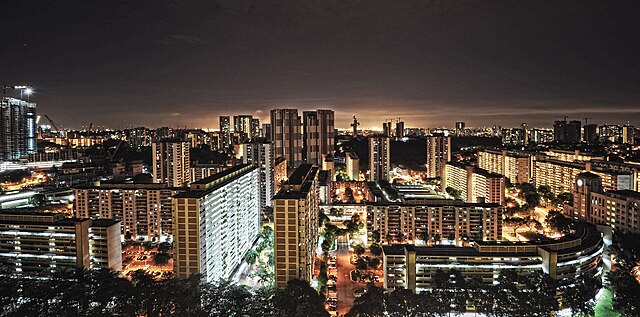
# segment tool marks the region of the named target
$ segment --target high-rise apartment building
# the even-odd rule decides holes
[[[392,137],[393,136],[391,122],[384,122],[383,125],[383,134],[388,137]]]
[[[259,231],[260,219],[259,171],[257,167],[250,165],[238,165],[208,178],[192,183],[189,191],[177,194],[173,200],[174,271],[177,277],[187,277],[193,274],[201,274],[206,283],[224,279],[229,279],[255,241]]]
[[[97,182],[93,185],[73,187],[75,216],[79,218],[106,219],[113,219],[121,223],[121,233],[127,240],[142,238],[152,241],[163,241],[167,237],[172,237],[172,197],[185,189],[171,188],[164,184],[103,183]]]
[[[230,117],[228,116],[220,116],[219,119],[219,130],[221,134],[221,143],[223,148],[228,150],[231,146],[231,128]]]
[[[446,133],[435,133],[427,137],[426,141],[426,154],[427,176],[431,178],[442,177],[445,166],[447,162],[451,161],[451,137]]]
[[[6,161],[17,160],[30,154],[36,154],[36,139],[37,135],[36,128],[36,104],[15,98],[3,97],[0,103],[0,160]]]
[[[47,213],[19,210],[1,210],[0,215],[0,264],[17,273],[24,274],[37,274],[43,272],[52,272],[78,268],[88,269],[95,268],[104,268],[119,271],[122,266],[122,254],[120,236],[120,225],[117,221],[104,219],[99,220],[67,218],[62,214],[56,213]]]
[[[293,169],[302,164],[302,153],[303,149],[301,120],[296,109],[272,109],[270,113],[271,115],[271,131],[272,141],[274,145],[274,152],[276,157],[282,157],[286,159],[288,165],[288,169]]]
[[[260,137],[269,142],[273,141],[272,140],[271,133],[271,124],[269,123],[264,123],[266,124],[262,124],[262,129]]]
[[[397,243],[421,244],[448,241],[460,245],[469,240],[480,240],[498,241],[502,239],[502,206],[495,204],[476,204],[464,203],[458,200],[433,200],[428,202],[392,204],[388,203],[377,203],[367,204],[367,231],[371,240],[371,233],[377,231],[380,235],[382,243],[388,244]],[[430,240],[425,243],[425,237]]]
[[[287,178],[288,174],[287,173],[287,166],[286,159],[285,159],[281,157],[277,157],[274,161],[274,173],[273,177],[274,181],[274,193],[278,193],[283,183]]]
[[[592,144],[598,141],[597,126],[598,128],[597,124],[585,124],[583,128],[583,141],[588,144]]]
[[[478,152],[478,167],[492,173],[503,175],[513,184],[517,184],[529,182],[532,176],[532,165],[533,159],[531,155],[503,150],[502,151],[488,150],[483,150]]]
[[[260,120],[257,118],[252,118],[251,123],[251,133],[250,138],[251,140],[255,140],[261,137],[261,131]]]
[[[455,125],[455,132],[456,136],[460,137],[465,135],[465,122],[456,122]]]
[[[359,159],[356,153],[354,152],[345,152],[346,169],[346,173],[350,180],[353,181],[360,181],[359,174],[360,167],[359,163]]]
[[[470,203],[493,203],[501,205],[504,201],[505,193],[505,181],[504,176],[481,169],[477,167],[456,162],[450,162],[446,165],[445,172],[443,179],[443,188],[451,187],[461,192],[463,200]]]
[[[319,110],[315,111],[303,111],[303,145],[304,149],[303,153],[303,161],[308,164],[321,165],[322,155],[332,154],[334,150],[335,129],[334,124],[334,112],[331,110]]]
[[[635,130],[635,126],[625,125],[622,128],[622,143],[626,144],[630,144],[632,145],[634,144]]]
[[[376,181],[383,180],[388,181],[390,176],[390,138],[385,136],[371,136],[369,139],[369,181]]]
[[[274,230],[275,238],[274,248],[275,256],[275,279],[276,287],[285,287],[288,281],[298,279],[310,282],[313,276],[315,255],[318,242],[318,219],[317,221],[319,199],[318,176],[318,167],[308,164],[302,164],[290,176],[281,189],[273,198],[275,226]]]
[[[559,120],[554,122],[554,141],[563,144],[572,144],[579,143],[581,139],[581,121],[576,120],[570,121],[563,120],[561,121]]]
[[[253,164],[259,168],[259,176],[260,180],[259,184],[260,194],[260,207],[262,211],[266,207],[271,207],[272,205],[271,199],[275,193],[275,181],[274,177],[275,167],[274,146],[269,142],[253,142],[242,144],[243,162],[245,164]]]
[[[182,187],[187,185],[190,180],[190,146],[188,142],[173,140],[164,140],[152,143],[152,175],[155,183],[166,183],[171,187]]]
[[[397,121],[396,123],[396,127],[395,131],[396,135],[396,140],[398,140],[404,137],[405,135],[405,126],[403,121]]]
[[[233,117],[234,125],[234,132],[238,134],[241,142],[246,142],[252,138],[253,134],[253,117],[250,115],[238,115]]]
[[[604,190],[621,190],[632,189],[634,185],[634,174],[630,172],[614,170],[606,167],[595,166],[590,163],[577,161],[573,162],[564,161],[548,158],[544,159],[538,159],[534,161],[533,178],[533,183],[536,187],[543,186],[549,186],[553,192],[557,195],[564,192],[574,192],[576,181],[576,176],[586,171],[598,175],[602,180],[602,186]]]
[[[576,178],[573,194],[573,204],[565,207],[566,212],[575,219],[598,225],[610,226],[614,232],[631,233],[640,233],[640,192],[629,190],[611,190],[605,191],[602,185],[602,180],[600,176],[593,173],[580,173]]]

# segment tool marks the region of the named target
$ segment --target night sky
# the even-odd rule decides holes
[[[532,126],[551,126],[554,120],[565,115],[577,119],[592,116],[595,123],[640,123],[640,1],[440,1],[262,0],[180,1],[122,0],[34,1],[3,1],[1,12],[0,82],[34,85],[40,114],[47,114],[66,128],[79,128],[90,124],[112,127],[158,126],[217,128],[218,115],[247,113],[268,119],[268,110],[275,107],[328,108],[336,110],[337,127],[346,128],[353,113],[361,119],[363,128],[379,127],[385,119],[402,117],[407,126],[452,127],[456,120],[466,121],[468,126],[516,126],[525,121]]]

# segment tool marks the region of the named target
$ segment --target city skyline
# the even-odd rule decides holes
[[[493,125],[516,126],[525,120],[529,125],[550,127],[555,119],[595,117],[594,124],[632,122],[639,120],[638,62],[635,57],[640,52],[634,26],[639,7],[635,3],[562,2],[528,4],[505,2],[489,5],[470,2],[408,2],[401,6],[384,3],[366,5],[352,1],[324,6],[298,2],[258,3],[250,1],[189,1],[179,4],[160,2],[156,5],[118,1],[107,4],[17,2],[6,5],[11,15],[1,22],[6,30],[15,25],[24,25],[4,34],[8,46],[0,52],[5,83],[14,84],[33,84],[41,114],[48,114],[64,127],[99,126],[182,126],[215,129],[218,116],[233,112],[250,114],[266,120],[269,109],[290,107],[306,110],[329,108],[336,110],[336,127],[348,127],[351,115],[356,114],[364,129],[381,126],[391,109],[411,127],[452,126],[451,113],[469,126]]]

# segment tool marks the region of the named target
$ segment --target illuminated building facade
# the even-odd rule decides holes
[[[533,158],[529,155],[503,150],[501,151],[489,150],[478,151],[478,167],[492,173],[503,175],[513,184],[517,184],[529,182],[531,178]]]
[[[177,277],[185,278],[193,274],[201,274],[205,282],[212,282],[230,278],[235,269],[241,264],[246,253],[255,241],[259,231],[260,219],[259,171],[257,167],[250,165],[238,165],[210,177],[191,184],[190,190],[176,195],[173,200],[174,271]]]
[[[254,142],[250,143],[245,143],[241,145],[243,149],[243,164],[252,164],[259,168],[259,172],[260,180],[259,184],[260,194],[260,208],[262,209],[273,206],[271,200],[275,192],[275,181],[274,177],[275,167],[274,149],[272,143],[268,142]]]
[[[53,213],[30,212],[22,210],[2,210],[0,214],[0,263],[9,269],[21,274],[38,274],[42,272],[52,272],[78,268],[88,269],[97,268],[113,269],[117,271],[121,269],[122,255],[120,236],[120,225],[117,221],[103,219],[99,220],[67,218],[62,214]]]
[[[346,173],[351,181],[360,181],[359,176],[360,170],[359,159],[356,153],[354,152],[345,152],[346,164]]]
[[[435,133],[427,137],[426,142],[426,155],[427,177],[432,178],[442,177],[447,162],[451,161],[451,138],[446,131],[443,133]]]
[[[180,188],[171,188],[163,184],[97,183],[91,186],[73,187],[75,216],[79,218],[106,219],[113,219],[121,223],[121,234],[127,239],[145,238],[150,241],[164,241],[163,237],[170,237],[172,233],[172,196],[184,190]]]
[[[36,153],[36,139],[37,135],[36,128],[36,104],[15,98],[3,97],[0,101],[0,160],[5,161],[17,160],[30,154]]]
[[[390,138],[385,136],[373,136],[369,138],[369,181],[378,181],[383,180],[388,181],[390,176]]]
[[[502,206],[495,204],[472,204],[454,200],[433,200],[413,203],[377,203],[367,204],[367,230],[370,240],[372,231],[380,232],[382,244],[401,243],[419,244],[445,242],[460,245],[471,240],[481,240],[498,241],[502,239]],[[426,236],[429,240],[425,241]]]
[[[275,238],[274,248],[275,256],[275,285],[280,288],[285,287],[288,281],[298,279],[311,282],[314,271],[314,263],[318,241],[318,208],[319,204],[318,167],[304,163],[298,167],[284,184],[282,188],[273,198],[275,226],[274,230]]]
[[[301,125],[301,120],[296,109],[271,109],[271,127],[272,131],[271,135],[274,148],[275,157],[281,157],[285,158],[288,165],[288,169],[293,169],[302,164],[302,155],[303,147]]]
[[[152,144],[152,170],[154,182],[159,183],[165,183],[172,187],[182,187],[187,185],[191,178],[190,173],[190,143],[179,141],[163,140]]]
[[[525,276],[534,272],[543,272],[563,285],[571,285],[583,274],[598,278],[602,276],[602,258],[604,247],[602,236],[593,226],[585,226],[572,236],[540,243],[516,242],[477,242],[468,247],[396,245],[384,246],[383,251],[384,288],[388,290],[401,289],[408,289],[418,293],[435,288],[434,278],[439,270],[449,271],[456,270],[465,278],[478,278],[486,285],[496,284],[501,270],[514,269],[517,274]]]
[[[488,203],[503,204],[505,195],[505,181],[504,176],[494,173],[490,173],[475,166],[467,165],[455,162],[450,162],[446,165],[445,174],[443,181],[443,188],[451,187],[461,192],[462,199],[471,203]]]
[[[308,164],[313,164],[320,165],[322,162],[322,155],[333,154],[334,148],[335,131],[334,122],[334,111],[330,110],[318,110],[316,111],[304,111],[302,124],[303,130],[303,145],[304,149],[303,153],[303,161]]]

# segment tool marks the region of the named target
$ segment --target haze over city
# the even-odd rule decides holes
[[[640,52],[636,20],[640,12],[636,1],[574,1],[525,3],[510,1],[485,2],[469,1],[335,1],[320,4],[308,1],[187,1],[156,1],[12,1],[2,6],[8,14],[1,21],[4,46],[0,53],[0,67],[6,83],[27,83],[34,86],[41,113],[48,113],[66,127],[79,128],[93,122],[98,126],[182,126],[217,129],[215,117],[232,111],[256,115],[264,120],[268,117],[267,110],[274,107],[327,108],[336,110],[336,127],[348,128],[350,115],[357,114],[365,127],[377,127],[394,108],[393,117],[403,117],[408,126],[448,126],[452,113],[469,126],[495,125],[518,126],[526,116],[528,125],[551,127],[553,120],[566,115],[572,118],[596,117],[594,123],[622,123],[639,119]]]

